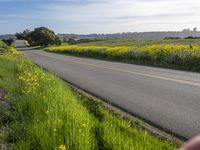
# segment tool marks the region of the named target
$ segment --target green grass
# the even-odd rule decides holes
[[[7,49],[6,43],[5,45],[0,39],[0,55],[4,53]]]
[[[153,45],[164,45],[168,44],[179,45],[200,45],[200,40],[198,39],[174,39],[172,40],[108,40],[95,42],[91,42],[79,44],[79,45],[90,46],[109,46],[113,47],[114,46],[134,46],[139,47]]]
[[[11,143],[13,149],[35,149],[48,150],[52,149],[73,150],[111,149],[115,150],[134,149],[147,149],[158,150],[162,149],[171,150],[177,147],[169,141],[158,138],[150,134],[136,125],[130,123],[122,120],[117,117],[111,112],[106,109],[103,105],[76,92],[71,89],[61,80],[57,77],[49,73],[44,71],[36,66],[29,60],[20,54],[14,51],[14,49],[7,47],[7,52],[0,56],[0,88],[3,88],[7,93],[6,101],[10,104],[11,108],[0,109],[0,129],[5,127],[5,134],[0,137],[0,143]]]
[[[170,68],[177,69],[185,70],[194,71],[200,72],[200,46],[182,45],[166,44],[162,44],[164,45],[159,45],[137,46],[117,46],[113,47],[105,46],[82,46],[78,45],[68,46],[54,46],[45,48],[46,51],[54,52],[73,55],[77,56],[81,56],[102,59],[111,60],[124,62],[129,63],[139,64],[153,66]]]

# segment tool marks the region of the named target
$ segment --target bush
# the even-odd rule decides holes
[[[8,45],[9,46],[11,46],[14,41],[13,39],[3,39],[2,41]]]
[[[41,46],[56,45],[60,45],[61,43],[61,39],[60,41],[59,37],[54,33],[55,32],[45,27],[38,27],[40,28],[35,28],[34,31],[26,30],[21,33],[16,33],[16,37],[19,39],[23,40],[27,40],[30,44],[32,46]]]

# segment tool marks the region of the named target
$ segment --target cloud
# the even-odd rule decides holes
[[[101,3],[96,3],[94,2],[89,5],[78,5],[71,7],[70,5],[66,4],[59,4],[55,5],[54,3],[43,6],[40,7],[40,10],[44,13],[49,12],[51,17],[60,20],[65,19],[63,20],[71,19],[71,21],[76,20],[81,20],[79,21],[86,20],[92,20],[90,19],[100,20],[104,19],[105,20],[109,19],[116,20],[123,19],[121,20],[127,19],[132,20],[138,19],[138,20],[150,18],[151,19],[169,19],[171,16],[171,19],[176,18],[180,18],[180,19],[184,17],[190,18],[192,16],[199,15],[200,11],[196,9],[192,9],[195,8],[193,7],[198,5],[200,6],[199,2],[193,4],[193,5],[186,3],[189,1],[179,0],[176,1],[168,0],[161,1],[157,0],[139,0],[141,1],[135,0],[127,0],[121,1],[123,0],[118,0],[112,1],[114,0],[106,1],[108,2],[101,1]]]
[[[200,14],[200,1],[196,0],[190,1],[192,0],[42,0],[19,0],[20,5],[14,0],[0,0],[0,2],[16,2],[16,7],[12,8],[16,11],[9,10],[11,11],[8,13],[2,13],[0,9],[0,20],[6,18],[10,18],[10,20],[16,20],[16,23],[23,23],[24,26],[35,26],[46,25],[53,28],[58,32],[79,32],[83,33],[96,32],[113,32],[134,31],[167,30],[175,30],[184,28],[189,27],[198,26],[200,22],[198,22]]]

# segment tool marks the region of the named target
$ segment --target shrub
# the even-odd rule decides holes
[[[11,46],[14,41],[13,39],[3,39],[2,41],[8,45],[9,46]]]
[[[22,32],[24,33],[16,33],[16,37],[19,39],[27,40],[31,46],[40,46],[57,45],[61,45],[61,41],[57,35],[51,30],[45,27],[38,27],[40,28],[35,28],[34,31],[26,30]]]

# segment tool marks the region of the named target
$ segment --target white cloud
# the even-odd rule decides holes
[[[105,31],[109,30],[112,32],[117,32],[117,28],[125,27],[124,31],[125,30],[134,30],[134,28],[137,30],[142,30],[142,27],[147,30],[151,30],[152,29],[147,27],[149,23],[154,24],[160,30],[168,29],[170,30],[174,29],[169,24],[173,25],[175,30],[177,28],[181,29],[183,25],[181,24],[184,22],[186,27],[187,25],[191,26],[192,21],[194,26],[199,22],[195,21],[199,19],[200,11],[198,8],[200,7],[200,2],[197,0],[193,0],[193,2],[186,0],[175,0],[177,1],[169,0],[114,0],[100,1],[96,0],[96,1],[87,5],[72,5],[62,3],[57,5],[54,3],[44,6],[43,5],[40,9],[45,17],[45,15],[50,19],[55,20],[63,22],[73,22],[84,26],[90,30],[92,25],[96,26],[97,32],[99,26],[105,27]],[[142,26],[138,28],[138,24]],[[168,24],[169,28],[166,28]],[[127,25],[133,26],[131,27]],[[99,31],[102,32],[103,30]]]
[[[44,5],[38,6],[29,12],[22,15],[18,15],[18,19],[26,19],[27,22],[33,23],[38,26],[43,24],[54,28],[58,32],[74,32],[78,33],[105,32],[141,31],[162,30],[181,30],[182,28],[200,26],[199,18],[200,14],[200,1],[198,0],[133,0],[81,0],[53,0],[49,1]],[[0,0],[0,1],[7,1],[5,0]]]

